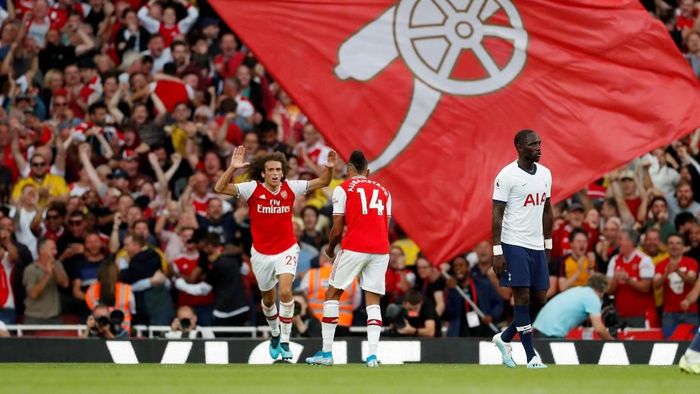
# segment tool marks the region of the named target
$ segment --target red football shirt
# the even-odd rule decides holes
[[[159,97],[168,111],[169,112],[173,112],[176,106],[181,103],[185,103],[189,104],[193,96],[189,87],[185,84],[180,82],[169,80],[160,80],[152,84],[152,89]]]
[[[619,283],[615,292],[615,305],[620,317],[631,317],[647,315],[654,309],[654,301],[653,292],[643,293],[636,290],[627,283]],[[641,279],[652,279],[654,274],[654,267],[650,257],[636,252],[628,262],[619,254],[613,257],[608,266],[607,276],[612,279],[617,271],[623,271],[627,273],[630,279],[640,280]]]
[[[199,306],[214,304],[214,294],[211,292],[208,294],[201,296],[196,296],[180,291],[178,295],[178,306]],[[181,274],[188,277],[198,265],[199,256],[198,252],[189,256],[183,253],[178,256],[173,262]]]
[[[697,313],[698,310],[697,303],[692,303],[687,311],[685,311],[680,307],[680,303],[684,300],[688,293],[692,290],[693,286],[685,283],[678,273],[674,272],[668,275],[664,284],[663,297],[664,298],[663,307],[664,312],[691,312]],[[685,256],[680,259],[678,270],[685,273],[691,271],[698,272],[698,263],[695,259]],[[670,257],[658,263],[655,268],[656,273],[663,275],[670,262]]]
[[[347,228],[347,232],[341,243],[343,250],[349,250],[357,252],[376,254],[388,254],[389,248],[388,221],[391,215],[391,197],[387,189],[377,182],[361,176],[357,176],[347,180],[335,189],[333,195],[333,215],[344,215]]]
[[[257,252],[267,255],[274,255],[284,252],[297,243],[292,224],[293,206],[296,196],[305,193],[308,188],[308,181],[284,181],[276,193],[271,192],[261,183],[253,181],[242,183],[237,185],[241,197],[248,202],[251,229],[253,241],[253,246]]]

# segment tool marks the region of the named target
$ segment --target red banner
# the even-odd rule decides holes
[[[650,17],[637,0],[525,0],[402,0],[398,1],[262,0],[210,0],[213,6],[313,121],[327,140],[345,159],[353,149],[362,149],[371,159],[375,177],[393,192],[395,218],[433,261],[439,262],[466,250],[490,234],[493,178],[500,168],[514,160],[513,134],[524,127],[539,131],[543,141],[543,164],[552,169],[555,201],[567,197],[602,174],[655,147],[671,142],[700,126],[700,85],[660,22]]]

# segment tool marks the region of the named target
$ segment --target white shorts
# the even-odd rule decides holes
[[[251,261],[252,269],[258,283],[258,286],[261,291],[268,291],[275,287],[278,281],[279,274],[287,274],[296,275],[297,264],[300,248],[297,243],[287,250],[281,253],[274,255],[268,255],[257,252],[253,246],[251,249]]]
[[[389,259],[389,254],[373,254],[363,253],[346,250],[341,250],[336,257],[332,269],[329,282],[330,285],[337,289],[346,289],[359,274],[359,284],[363,290],[382,295],[385,293],[385,277]]]

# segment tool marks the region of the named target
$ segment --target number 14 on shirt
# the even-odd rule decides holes
[[[383,202],[379,198],[379,190],[377,189],[372,190],[372,194],[368,208],[366,194],[364,188],[358,188],[357,190],[360,196],[362,208],[362,214],[368,214],[368,209],[376,209],[378,215],[382,216],[384,213],[384,206]]]

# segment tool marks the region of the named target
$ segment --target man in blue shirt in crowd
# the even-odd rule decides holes
[[[545,336],[555,338],[564,338],[570,330],[582,324],[585,320],[590,319],[594,329],[605,341],[614,339],[605,326],[601,316],[602,298],[608,287],[607,279],[603,274],[597,273],[590,277],[586,286],[575,287],[565,291],[556,296],[547,303],[540,312],[533,325],[538,332]]]

